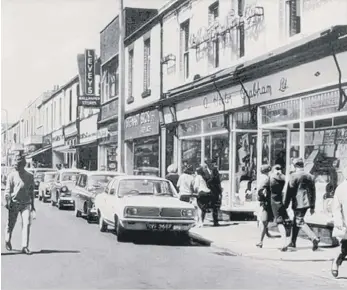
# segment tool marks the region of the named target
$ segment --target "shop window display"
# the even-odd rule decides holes
[[[182,168],[186,165],[192,165],[194,169],[200,166],[202,162],[201,153],[201,137],[197,137],[199,138],[190,139],[186,139],[181,141],[182,155],[181,159],[182,161]]]
[[[148,139],[149,138],[136,140],[134,142],[134,171],[140,173],[150,171],[151,173],[155,172],[155,176],[159,174],[159,137],[154,138]]]

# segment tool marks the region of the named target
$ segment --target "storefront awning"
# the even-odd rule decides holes
[[[46,147],[48,148],[43,148],[36,151],[26,156],[26,159],[28,159],[38,155],[47,151],[51,149],[51,147]]]
[[[72,148],[78,148],[86,146],[91,147],[91,146],[95,146],[97,145],[97,141],[96,140],[92,140],[92,141],[80,144],[73,145],[75,146]]]
[[[63,153],[75,153],[76,151],[77,150],[70,145],[64,145],[66,146],[62,146],[52,149],[55,151]]]

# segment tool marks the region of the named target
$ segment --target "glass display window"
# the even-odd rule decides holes
[[[186,165],[190,165],[194,167],[192,168],[196,168],[200,166],[202,162],[202,142],[201,137],[196,137],[194,138],[181,140],[181,166],[183,169]]]
[[[159,171],[159,140],[158,136],[153,138],[147,138],[139,139],[135,140],[133,145],[134,159],[134,170],[141,171],[151,168]]]

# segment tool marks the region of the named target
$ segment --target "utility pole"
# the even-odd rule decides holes
[[[124,127],[125,107],[125,55],[124,40],[125,36],[124,17],[124,13],[123,0],[119,0],[119,26],[120,30],[119,45],[119,51],[118,55],[119,61],[119,88],[118,111],[118,153],[117,151],[118,162],[117,171],[121,173],[125,173],[125,156],[124,135],[124,131],[125,131]]]

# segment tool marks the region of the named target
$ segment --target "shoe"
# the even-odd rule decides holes
[[[281,252],[287,252],[288,251],[288,247],[287,246],[282,248],[281,247]]]
[[[220,226],[220,224],[218,223],[214,223],[215,228],[216,227]]]
[[[5,244],[6,249],[9,251],[13,250],[12,249],[12,246],[10,241],[6,241]]]
[[[292,242],[287,246],[291,248],[296,248],[296,244]]]
[[[263,247],[263,243],[262,242],[258,242],[260,243],[256,244],[256,247],[261,248]]]
[[[337,278],[339,273],[338,270],[338,266],[336,262],[336,260],[335,258],[332,262],[331,271],[332,276],[336,278]],[[334,266],[336,266],[336,270],[335,268]]]
[[[32,253],[27,247],[23,247],[22,249],[22,253],[27,255],[31,255]]]
[[[320,241],[320,240],[321,239],[317,238],[312,241],[313,245],[312,247],[312,251],[316,251],[318,249],[318,245]]]

